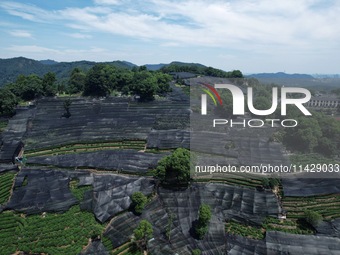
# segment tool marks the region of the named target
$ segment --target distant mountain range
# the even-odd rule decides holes
[[[22,57],[18,57],[16,58],[4,59],[0,59],[0,86],[2,86],[9,83],[14,82],[19,74],[27,75],[32,74],[36,74],[42,76],[48,72],[54,72],[58,79],[67,79],[74,68],[78,67],[84,70],[87,70],[93,67],[94,65],[100,62],[86,61],[62,62],[57,62],[53,60],[48,59],[39,61]],[[163,67],[171,64],[184,65],[196,65],[202,67],[206,66],[196,63],[172,62],[168,64],[150,64],[144,65],[150,70],[158,70]],[[101,62],[99,63],[110,64],[118,67],[130,69],[138,65],[125,61],[113,61],[111,62]]]
[[[276,73],[261,73],[248,75],[245,77],[252,77],[258,80],[263,83],[272,84],[276,84],[284,86],[295,87],[305,87],[310,89],[321,90],[332,90],[338,88],[340,83],[339,75],[334,74],[332,75],[318,75],[300,74],[294,73],[296,74],[289,74],[282,72]]]
[[[36,74],[42,76],[48,72],[54,72],[58,79],[64,79],[69,77],[72,70],[76,67],[78,67],[84,70],[88,70],[96,64],[96,62],[86,61],[64,62],[57,62],[53,60],[45,60],[39,61],[22,57],[16,57],[18,58],[4,59],[0,59],[0,86],[2,86],[9,83],[14,82],[19,74],[27,75],[32,74]],[[114,61],[112,62],[105,62],[105,63],[124,68],[131,68],[136,65],[125,61]]]
[[[67,79],[70,75],[71,72],[76,66],[86,71],[99,62],[88,61],[59,62],[49,59],[39,61],[22,57],[16,57],[18,58],[0,59],[0,87],[4,85],[15,81],[19,74],[28,75],[33,73],[42,76],[48,72],[54,72],[58,79]],[[292,79],[304,81],[302,82],[307,85],[319,78],[325,79],[328,78],[339,78],[339,75],[325,75],[319,74],[315,76],[304,74],[288,74],[281,72],[277,73],[260,73],[247,75],[247,77],[253,77],[267,83],[280,83],[286,85],[290,85]],[[207,67],[198,63],[187,63],[175,61],[168,64],[163,63],[157,64],[146,64],[147,69],[155,71],[160,69],[163,67],[173,64],[184,66],[188,66]],[[131,69],[138,65],[125,61],[114,61],[110,62],[100,62],[101,63],[110,64],[118,67]]]
[[[276,78],[281,78],[288,79],[286,78],[299,79],[311,79],[315,78],[311,75],[305,74],[296,74],[298,73],[293,74],[289,74],[282,72],[279,72],[275,73],[261,73],[248,75],[248,77],[253,77],[259,79]]]

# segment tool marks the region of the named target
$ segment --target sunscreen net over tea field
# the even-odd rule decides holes
[[[189,186],[170,189],[161,186],[158,180],[153,176],[160,160],[180,147],[193,150],[200,165],[209,162],[237,165],[291,164],[283,144],[269,140],[278,129],[265,127],[254,132],[248,128],[225,128],[223,135],[202,131],[199,126],[191,127],[190,117],[198,113],[189,108],[189,99],[177,85],[167,97],[150,102],[140,102],[122,97],[101,99],[71,98],[70,116],[65,117],[64,98],[44,98],[37,101],[36,106],[19,109],[1,134],[0,169],[0,254],[11,254],[20,251],[61,255],[82,254],[138,254],[132,252],[134,231],[142,220],[150,221],[154,236],[147,241],[149,254],[171,255],[176,254],[191,255],[195,249],[201,250],[203,255],[230,254],[338,254],[340,249],[339,234],[340,201],[337,179],[312,180],[303,178],[284,179],[273,188],[265,186],[266,177],[262,175],[238,175],[204,174],[191,180]],[[211,217],[206,235],[200,241],[197,237],[194,227],[198,220],[199,208],[203,203],[211,208]],[[147,199],[144,209],[140,215],[133,211],[131,196],[140,191]],[[320,224],[311,227],[303,221],[305,210],[311,210],[320,214],[322,218]],[[23,154],[26,164],[22,164],[14,159],[21,142],[25,145]],[[199,82],[222,82],[209,77],[199,77],[187,83],[193,86]],[[278,217],[287,216],[287,221],[280,221]],[[210,153],[219,154],[212,160]],[[13,165],[14,160],[20,167]],[[205,144],[201,147],[198,141]]]

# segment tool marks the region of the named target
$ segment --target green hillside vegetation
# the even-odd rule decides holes
[[[318,153],[331,158],[336,155],[340,154],[340,122],[333,118],[322,113],[312,112],[312,117],[305,116],[301,116],[300,112],[296,112],[296,109],[291,109],[288,113],[288,118],[292,118],[297,120],[299,124],[296,128],[290,129],[283,132],[283,138],[282,142],[291,150],[303,153]],[[323,163],[322,161],[317,163]]]
[[[43,96],[68,95],[76,94],[86,96],[103,97],[113,95],[138,95],[142,101],[151,101],[157,96],[163,96],[170,90],[171,72],[191,72],[204,75],[231,78],[239,78],[244,77],[240,71],[225,72],[221,70],[196,64],[173,63],[164,67],[159,71],[149,71],[144,67],[132,67],[122,61],[121,65],[105,64],[89,64],[83,61],[84,66],[80,65],[75,67],[66,63],[47,65],[51,68],[62,65],[72,67],[67,74],[54,71],[42,72],[41,70],[35,74],[19,74],[15,81],[0,89],[0,115],[10,116],[14,114],[14,108],[20,102],[34,100]],[[25,215],[10,211],[0,212],[0,245],[2,254],[12,254],[18,251],[24,251],[33,254],[79,254],[91,239],[101,238],[104,245],[114,254],[141,254],[140,250],[147,250],[147,242],[152,236],[152,225],[148,222],[142,221],[134,232],[134,240],[115,249],[109,239],[102,236],[106,225],[99,223],[91,212],[82,211],[76,204],[63,214],[53,213],[45,213],[37,215]],[[326,162],[335,162],[334,157],[340,153],[340,122],[321,113],[313,113],[313,118],[305,117],[296,109],[289,109],[287,118],[297,119],[299,124],[295,129],[279,130],[270,140],[281,142],[295,153],[291,158],[294,165]],[[282,221],[269,217],[259,226],[251,226],[231,221],[226,223],[226,233],[263,240],[266,231],[275,230],[298,234],[314,234],[314,229],[306,223],[313,224],[340,217],[340,195],[335,195],[310,197],[282,197],[282,204],[287,213],[288,220]],[[179,147],[169,155],[160,160],[158,166],[152,172],[164,187],[186,187],[190,185],[190,151]],[[146,140],[130,140],[114,141],[85,141],[25,151],[25,157],[44,156],[89,152],[110,149],[126,149],[143,150],[146,146]],[[218,182],[255,189],[259,187],[272,188],[280,186],[280,180],[261,178],[243,178],[237,176],[233,178],[212,180],[198,179],[194,182]],[[255,88],[255,108],[266,109],[271,105],[271,85],[263,86],[255,79],[247,79],[248,85]],[[202,239],[208,231],[213,209],[203,203],[200,208],[195,231],[197,236]],[[14,173],[0,174],[0,205],[5,204],[9,199],[15,175]],[[148,199],[140,192],[135,192],[131,197],[134,212],[138,215],[142,213]],[[91,190],[92,186],[78,187],[78,180],[71,180],[69,186],[72,193],[79,201],[83,200],[85,192]],[[222,93],[223,102],[227,102],[221,111],[230,111],[231,96],[226,93]],[[32,68],[38,69],[43,64],[30,61]],[[0,131],[6,127],[8,121],[0,121]],[[160,120],[158,124],[159,128],[168,125]],[[169,219],[170,232],[173,218]],[[272,117],[278,117],[279,109]],[[65,82],[57,81],[62,76]],[[71,104],[64,106],[66,111]],[[26,145],[33,142],[28,139]]]
[[[0,174],[0,205],[6,203],[8,200],[10,196],[14,180],[16,174],[14,173],[9,172],[7,173]]]
[[[35,74],[39,76],[42,76],[49,72],[55,73],[58,80],[63,81],[67,81],[73,69],[77,67],[82,70],[86,71],[96,65],[96,62],[86,61],[62,62],[49,62],[51,64],[44,64],[48,62],[40,61],[37,61],[32,59],[28,59],[23,57],[17,57],[19,58],[4,59],[0,59],[0,87],[3,85],[14,82],[19,74],[23,74],[21,75],[27,76],[31,74]],[[112,62],[105,62],[105,64],[112,65],[121,68],[131,69],[134,65],[130,63],[122,61],[114,61]]]
[[[107,64],[97,64],[86,72],[77,67],[71,73],[68,79],[67,83],[63,83],[57,82],[57,77],[55,73],[51,72],[46,73],[41,77],[36,74],[25,75],[21,74],[17,77],[15,82],[8,84],[1,89],[0,100],[0,115],[13,115],[15,106],[21,101],[29,101],[37,99],[43,96],[51,96],[67,94],[82,94],[85,96],[104,97],[112,94],[133,95],[139,96],[141,101],[146,101],[153,100],[155,95],[161,96],[170,91],[169,81],[171,80],[171,76],[160,72],[153,72],[147,71],[145,67],[135,68],[134,71]]]
[[[314,234],[314,230],[311,226],[307,224],[307,222],[302,219],[295,219],[281,220],[271,217],[267,217],[261,225],[257,226],[253,226],[233,221],[228,221],[225,227],[227,234],[237,235],[253,239],[264,239],[265,237],[266,231],[279,231],[294,234],[298,234],[309,235]]]
[[[12,254],[18,251],[23,251],[38,254],[44,253],[58,255],[79,254],[83,248],[88,244],[89,238],[99,238],[107,225],[98,223],[95,219],[94,215],[90,212],[81,211],[79,205],[75,205],[66,212],[62,214],[54,213],[45,213],[41,215],[35,215],[27,216],[10,211],[4,212],[0,214],[0,240],[1,254]],[[90,188],[84,187],[77,188],[71,182],[71,191],[78,198],[82,198],[85,191]]]
[[[235,70],[228,72],[218,69],[211,67],[207,67],[203,65],[199,64],[192,64],[176,62],[173,62],[170,64],[162,67],[160,70],[165,73],[180,72],[188,72],[196,74],[209,76],[225,78],[243,78],[243,75],[241,71],[237,70]]]
[[[318,196],[310,197],[284,197],[282,201],[284,210],[287,210],[287,217],[293,219],[297,219],[304,218],[305,212],[307,210],[318,213],[325,220],[335,219],[340,217],[340,196],[337,194],[333,194],[331,195]]]

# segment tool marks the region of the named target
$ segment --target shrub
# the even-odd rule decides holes
[[[134,192],[131,197],[133,209],[134,209],[135,213],[140,214],[141,214],[147,202],[147,198],[143,193],[139,192]]]

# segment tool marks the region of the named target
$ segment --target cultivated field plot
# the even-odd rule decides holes
[[[52,148],[66,144],[80,144],[93,142],[122,141],[146,141],[151,130],[158,127],[160,121],[166,121],[170,123],[174,119],[182,119],[189,116],[188,106],[184,103],[174,102],[170,101],[145,103],[129,102],[128,99],[112,98],[103,100],[73,99],[69,110],[72,115],[68,118],[63,117],[65,110],[63,106],[63,101],[59,99],[44,99],[39,101],[34,118],[29,123],[29,128],[25,138],[26,150],[31,151],[36,151],[43,148]],[[173,128],[176,129],[176,124],[173,122]]]
[[[226,251],[226,242],[224,224],[225,220],[232,218],[236,218],[240,221],[261,223],[266,216],[274,216],[281,212],[276,198],[272,192],[259,192],[253,189],[232,186],[219,184],[196,184],[186,190],[182,191],[177,191],[160,189],[158,197],[148,206],[140,217],[135,216],[130,212],[119,216],[113,219],[110,223],[105,234],[111,241],[114,247],[118,247],[130,240],[130,236],[133,230],[141,219],[147,219],[152,223],[155,233],[154,240],[150,242],[152,254],[191,254],[191,250],[198,248],[205,252],[204,254],[224,254]],[[209,228],[209,233],[201,242],[192,237],[192,227],[193,223],[198,217],[198,208],[203,203],[207,204],[212,208],[213,216]],[[168,235],[166,234],[169,223],[171,226]],[[171,214],[172,222],[168,223]]]
[[[201,249],[202,255],[235,254],[336,254],[340,250],[339,237],[340,200],[339,195],[340,187],[336,179],[317,180],[297,179],[284,179],[277,189],[263,188],[263,176],[232,174],[198,178],[192,181],[188,187],[171,190],[161,187],[157,179],[151,177],[160,159],[170,154],[178,147],[189,148],[193,137],[206,143],[204,148],[192,143],[197,152],[199,163],[220,162],[237,165],[286,164],[290,163],[282,145],[269,140],[276,129],[225,128],[222,136],[212,132],[197,132],[190,127],[189,99],[177,86],[168,97],[145,103],[126,98],[91,99],[87,98],[71,98],[70,117],[65,117],[64,98],[45,98],[37,101],[36,106],[20,110],[8,123],[1,135],[0,166],[0,254],[13,254],[19,250],[34,254],[67,255],[79,254],[138,255],[131,252],[134,231],[142,219],[148,220],[153,226],[153,238],[148,241],[149,255],[192,255],[193,249]],[[271,230],[299,230],[296,223],[307,209],[320,213],[323,220],[315,229],[309,229],[302,233],[311,235],[295,235]],[[202,240],[196,240],[193,227],[198,218],[198,211],[201,204],[209,205],[212,215],[207,233]],[[141,216],[133,213],[131,196],[136,192],[142,192],[148,199]],[[25,144],[24,155],[27,165],[14,166],[11,162],[21,140]],[[200,82],[224,83],[229,81],[208,77],[201,77],[190,80],[191,86]],[[236,237],[226,225],[232,221],[234,226],[247,229]],[[262,232],[256,237],[243,233],[254,229]],[[278,217],[286,213],[288,220],[281,223]],[[219,156],[214,159],[210,158],[210,152]],[[267,224],[273,228],[260,229]]]
[[[331,237],[287,234],[282,232],[273,231],[271,232],[267,232],[265,240],[253,240],[238,236],[228,236],[227,241],[228,245],[227,254],[235,255],[242,254],[276,254],[280,255],[289,254],[307,254],[311,255],[326,254],[339,254],[340,246],[340,239]]]
[[[336,237],[340,238],[340,220],[339,218],[337,219],[326,222],[325,221],[321,223],[317,226],[317,231],[319,235],[322,235]]]
[[[125,172],[139,174],[145,174],[148,170],[156,168],[157,164],[160,159],[169,153],[147,153],[131,150],[126,150],[118,149],[116,150],[105,150],[94,152],[85,152],[76,154],[76,153],[66,155],[46,156],[30,157],[27,162],[27,163],[35,165],[52,165],[67,168],[89,168],[107,170]]]
[[[323,195],[334,194],[340,194],[340,174],[331,179],[329,178],[288,178],[282,180],[283,189],[285,196],[300,197],[306,197]]]
[[[31,214],[53,211],[58,212],[65,212],[73,205],[75,205],[77,201],[72,194],[69,188],[69,181],[75,173],[63,171],[32,169],[23,169],[16,177],[12,195],[5,208],[6,209],[14,210]]]

